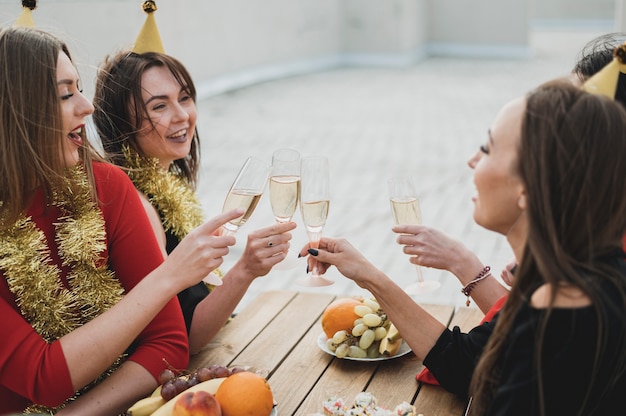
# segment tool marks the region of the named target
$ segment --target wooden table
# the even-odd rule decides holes
[[[234,318],[222,328],[213,341],[191,359],[189,370],[214,364],[232,366],[250,366],[266,375],[273,391],[279,416],[295,415],[304,416],[323,412],[321,403],[334,394],[350,402],[360,391],[368,391],[377,397],[379,404],[391,409],[403,401],[412,402],[423,416],[448,415],[463,415],[464,403],[441,387],[422,384],[415,381],[415,376],[423,367],[422,362],[412,353],[390,360],[371,362],[363,362],[338,359],[320,350],[316,341],[322,331],[319,319],[324,309],[337,296],[326,294],[285,291],[271,291],[262,293]],[[450,326],[457,325],[464,329],[469,329],[480,321],[482,313],[475,308],[459,308],[443,305],[422,305],[443,323]]]

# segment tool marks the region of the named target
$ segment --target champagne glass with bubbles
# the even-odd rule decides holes
[[[270,165],[266,162],[260,159],[252,157],[248,157],[235,179],[228,193],[223,206],[222,212],[226,212],[234,209],[241,208],[246,209],[243,215],[224,224],[222,232],[223,235],[234,235],[239,228],[249,219],[258,204],[267,183],[270,172]]]
[[[277,223],[283,223],[291,221],[296,209],[300,195],[300,153],[293,149],[284,148],[274,151],[272,158],[272,167],[269,185],[271,207]],[[283,270],[291,269],[297,267],[297,253],[289,249],[284,260],[273,267],[274,269]]]
[[[323,228],[325,225],[328,214],[330,200],[329,185],[329,177],[328,158],[321,156],[309,156],[301,159],[301,183],[300,206],[303,221],[306,228],[311,248],[318,248]],[[314,260],[311,276],[299,280],[298,283],[304,286],[326,286],[334,283],[333,281],[324,277],[319,272],[318,267],[318,262]]]
[[[413,182],[410,177],[405,176],[392,178],[388,180],[391,208],[395,224],[398,225],[417,225],[421,224],[421,213],[417,196]],[[417,295],[431,292],[437,289],[441,284],[436,281],[425,281],[422,274],[422,270],[419,265],[415,265],[418,279],[416,283],[410,285],[404,290],[410,295]]]

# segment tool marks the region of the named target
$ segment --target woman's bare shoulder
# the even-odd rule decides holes
[[[535,291],[531,297],[531,306],[538,309],[548,308],[551,297],[555,291],[554,307],[561,308],[577,308],[589,306],[592,303],[590,299],[582,290],[575,286],[571,285],[560,285],[556,286],[546,283],[541,286]]]

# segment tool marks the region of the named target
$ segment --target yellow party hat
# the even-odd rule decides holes
[[[35,28],[35,24],[32,16],[32,12],[36,7],[37,0],[22,0],[22,12],[14,24],[16,26],[31,27]]]
[[[153,13],[157,10],[156,4],[154,0],[148,0],[143,2],[142,7],[143,11],[147,13],[146,19],[135,41],[132,51],[139,54],[150,52],[155,52],[164,53],[164,49]]]
[[[626,74],[626,43],[625,43],[614,49],[612,61],[601,70],[588,79],[583,85],[582,89],[588,92],[595,94],[603,95],[613,99],[615,98],[616,89],[620,72]]]

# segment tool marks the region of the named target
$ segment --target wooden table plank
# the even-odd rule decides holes
[[[439,386],[430,385],[421,383],[421,386],[414,404],[418,412],[422,412],[431,416],[458,416],[463,415],[466,405],[465,401]],[[479,323],[483,316],[482,312],[476,308],[460,308],[456,310],[449,327],[459,326],[464,331],[468,331]]]
[[[293,348],[316,322],[327,305],[334,299],[334,295],[315,293],[300,293],[286,305],[267,326],[245,349],[232,363],[236,366],[253,366],[269,375],[274,372],[275,368],[283,361]]]
[[[209,344],[191,358],[188,369],[194,369],[215,364],[220,365],[230,365],[235,357],[240,353],[290,301],[298,295],[295,291],[274,291],[262,293],[256,298],[242,311],[222,328]]]
[[[308,414],[300,406],[303,400],[327,368],[334,357],[321,351],[317,346],[316,340],[320,333],[320,321],[313,325],[287,358],[269,378],[269,382],[275,394],[275,399],[278,404],[278,410],[281,415],[301,415]],[[320,406],[317,411],[322,411]],[[314,413],[313,409],[308,413]]]
[[[307,415],[322,411],[322,403],[330,397],[333,396],[341,397],[347,401],[352,400],[360,392],[364,390],[378,366],[378,362],[363,362],[333,358],[330,364],[319,380],[308,395],[297,412],[298,415]],[[318,349],[318,354],[326,354]],[[324,359],[319,357],[315,359]]]

